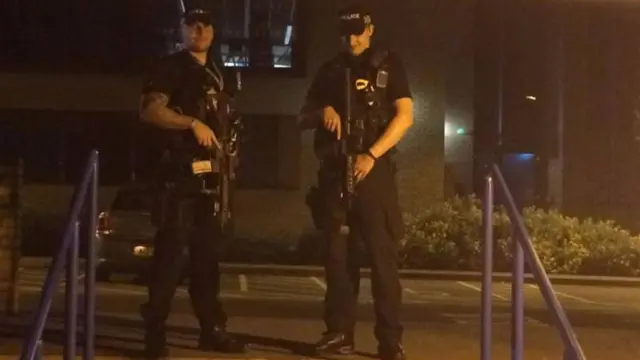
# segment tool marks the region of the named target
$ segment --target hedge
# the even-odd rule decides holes
[[[547,273],[625,276],[636,276],[640,274],[640,237],[634,236],[611,221],[599,221],[591,219],[582,220],[564,215],[554,209],[548,211],[531,207],[523,210],[524,222],[535,249]],[[482,211],[480,201],[474,196],[462,198],[456,198],[438,205],[427,208],[424,212],[406,216],[407,229],[401,254],[400,263],[405,268],[461,270],[479,270],[481,266]],[[494,229],[494,268],[498,271],[509,270],[512,258],[512,230],[509,219],[503,207],[497,207],[493,215]]]

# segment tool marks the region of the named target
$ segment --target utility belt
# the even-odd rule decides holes
[[[168,207],[174,207],[178,205],[171,202],[183,199],[194,199],[208,196],[203,190],[203,185],[202,178],[193,173],[193,157],[184,151],[170,150],[166,150],[156,166],[155,176],[152,179],[151,184],[155,199],[155,221],[158,225],[163,223],[166,216]],[[217,174],[216,167],[212,159],[212,172],[206,175],[208,184],[215,183]]]
[[[176,187],[180,184],[186,185],[194,181],[197,177],[193,174],[192,165],[194,156],[184,151],[166,150],[157,163],[154,180],[157,186],[162,186],[167,183],[174,183]]]
[[[157,227],[173,227],[186,228],[191,225],[186,221],[192,221],[194,215],[201,216],[210,216],[217,218],[219,214],[218,204],[220,195],[214,191],[202,191],[202,185],[192,179],[185,178],[180,182],[166,182],[162,184],[158,184],[153,190],[153,198],[152,221]],[[217,175],[211,175],[213,179]]]
[[[233,215],[233,201],[235,190],[235,177],[234,170],[230,168],[235,166],[236,157],[227,158],[222,156],[217,152],[200,152],[200,156],[188,156],[195,153],[183,152],[174,153],[166,152],[159,166],[161,173],[157,177],[155,184],[156,201],[153,220],[158,227],[176,226],[182,228],[190,226],[184,223],[184,219],[192,219],[194,215],[199,216],[211,216],[213,221],[223,234],[232,234],[234,226]],[[185,217],[184,212],[193,212],[194,205],[197,213]]]
[[[345,157],[341,155],[327,155],[320,160],[318,172],[318,185],[320,186],[326,183],[329,183],[333,181],[339,181],[344,174],[345,168]],[[377,159],[375,163],[386,163],[388,162],[393,163],[394,159],[393,157],[395,150],[391,148],[389,151]],[[353,153],[354,155],[361,154],[366,154],[363,152]]]
[[[357,119],[352,121],[350,131],[350,135],[346,140],[346,144],[347,148],[350,153],[362,153],[367,151],[380,137],[386,129],[387,123],[382,121],[366,119],[361,120]],[[324,157],[333,155],[341,152],[340,145],[340,141],[336,141],[335,134],[324,128],[318,128],[315,133],[314,147],[318,158],[323,159]],[[346,129],[342,129],[343,137]]]
[[[321,161],[317,176],[317,184],[309,189],[306,196],[306,203],[310,210],[312,218],[315,228],[319,230],[333,228],[338,223],[342,224],[348,216],[347,210],[344,206],[344,190],[343,186],[345,173],[346,169],[345,156],[326,156]],[[389,166],[395,169],[392,155],[389,151],[375,161],[376,163],[391,162]]]

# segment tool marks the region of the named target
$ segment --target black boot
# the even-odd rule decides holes
[[[378,353],[380,360],[406,360],[406,356],[402,345],[401,344],[391,347],[378,347]]]
[[[321,339],[316,343],[315,348],[316,353],[321,354],[337,354],[346,355],[350,354],[354,352],[354,344],[353,337],[354,336],[342,333],[337,333],[327,332],[323,334]]]
[[[204,351],[209,351],[225,353],[245,353],[247,350],[247,346],[232,335],[227,332],[224,328],[217,327],[211,332],[205,332],[201,333],[199,340],[198,348]]]
[[[168,357],[169,352],[167,347],[165,330],[164,326],[147,326],[144,340],[145,344],[144,353],[144,358],[150,360],[157,360],[162,359]]]
[[[153,320],[149,313],[148,304],[142,304],[140,307],[140,314],[145,323],[145,330],[144,343],[143,358],[150,360],[157,360],[167,358],[169,354],[168,347],[166,341],[166,328],[163,323]]]

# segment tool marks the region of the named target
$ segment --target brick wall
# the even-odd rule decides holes
[[[446,96],[468,96],[468,93],[450,95],[446,88],[448,80],[461,71],[460,66],[469,67],[468,42],[460,40],[469,38],[473,0],[442,1],[432,0],[406,0],[401,2],[371,1],[378,40],[388,43],[401,54],[408,72],[415,99],[415,125],[400,146],[400,152],[397,158],[400,166],[399,179],[402,206],[407,211],[417,211],[443,198],[444,166],[444,125]],[[19,108],[94,111],[131,111],[136,108],[140,79],[116,77],[81,77],[73,76],[0,74],[0,92],[8,95],[0,98],[0,108]],[[309,26],[308,73],[306,78],[244,77],[244,90],[238,102],[248,112],[258,114],[294,114],[298,112],[307,88],[316,69],[336,51],[339,44],[335,22],[335,15],[342,1],[336,0],[309,0],[311,16]],[[316,165],[311,148],[311,134],[303,134],[300,167],[300,190],[244,190],[238,197],[239,220],[238,227],[240,235],[295,238],[312,227],[304,199],[305,191],[314,181]],[[34,88],[40,89],[37,98],[31,95]]]

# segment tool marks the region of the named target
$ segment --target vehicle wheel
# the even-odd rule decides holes
[[[104,265],[100,265],[96,270],[96,281],[99,282],[109,282],[111,275],[111,269]]]

